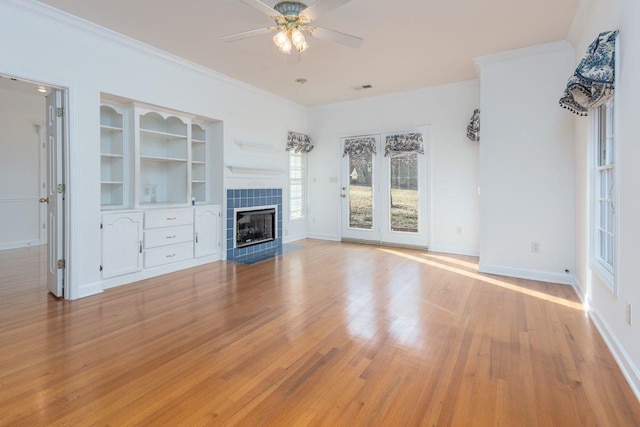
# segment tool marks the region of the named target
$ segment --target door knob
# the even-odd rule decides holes
[[[346,195],[345,194],[341,194],[342,199],[343,198],[346,198]]]
[[[48,197],[46,198],[40,198],[39,201],[41,203],[49,203],[49,199]]]

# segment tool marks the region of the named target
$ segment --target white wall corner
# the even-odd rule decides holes
[[[484,273],[531,280],[568,285],[574,285],[574,277],[568,274],[545,271],[540,270],[524,269],[503,266],[491,265],[480,263],[478,269],[479,273]]]
[[[283,237],[283,243],[286,244],[291,243],[297,241],[306,239],[308,237],[307,236],[303,234],[301,235],[295,235]]]
[[[100,281],[92,283],[79,286],[77,298],[73,299],[82,298],[99,294],[103,292],[103,281]]]

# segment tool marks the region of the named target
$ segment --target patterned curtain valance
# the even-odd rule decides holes
[[[601,32],[588,48],[586,54],[569,80],[565,91],[559,102],[562,107],[580,116],[586,116],[589,108],[595,108],[605,103],[614,94],[615,66],[615,43],[618,31]]]
[[[354,156],[359,156],[366,157],[376,155],[376,139],[372,137],[363,137],[361,138],[349,138],[345,140],[344,144],[344,148],[343,157],[347,155]]]
[[[293,132],[288,132],[288,137],[287,142],[286,151],[293,151],[297,153],[302,152],[306,153],[311,151],[314,147],[309,136],[305,134]]]
[[[480,142],[480,109],[475,109],[470,120],[470,122],[467,127],[467,138],[475,142]]]
[[[385,157],[394,152],[413,152],[419,154],[424,154],[423,143],[423,138],[421,133],[408,133],[404,134],[390,135],[386,137],[385,152]]]

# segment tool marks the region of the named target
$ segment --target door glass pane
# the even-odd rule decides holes
[[[419,204],[418,181],[418,158],[416,153],[396,153],[391,155],[390,160],[390,214],[391,230],[396,231],[418,233],[418,208]]]
[[[365,229],[373,229],[373,190],[372,192],[373,173],[372,154],[367,155],[349,155],[349,224],[350,228]]]

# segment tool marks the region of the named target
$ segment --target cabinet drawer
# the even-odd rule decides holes
[[[194,236],[193,225],[182,225],[184,226],[168,227],[146,230],[144,233],[144,242],[145,248],[151,248],[188,242],[192,241]]]
[[[180,261],[187,260],[193,258],[193,244],[190,242],[154,248],[145,250],[144,255],[144,267],[147,268]]]
[[[171,210],[145,211],[144,224],[145,229],[149,229],[182,225],[193,224],[193,209],[169,209]]]

